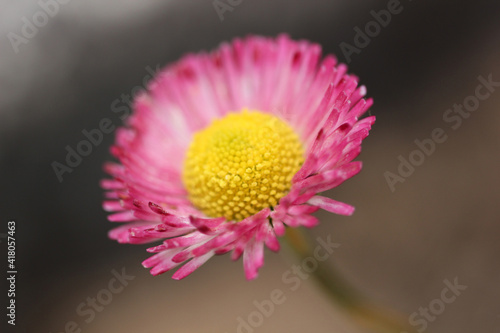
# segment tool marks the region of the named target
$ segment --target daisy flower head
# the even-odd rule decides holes
[[[319,220],[311,214],[320,209],[343,215],[351,215],[355,208],[318,194],[337,186],[361,171],[361,162],[352,160],[360,153],[362,140],[367,137],[375,117],[360,118],[372,104],[372,99],[363,99],[367,89],[358,85],[358,78],[347,73],[347,67],[330,54],[322,58],[320,45],[304,41],[294,41],[284,34],[275,38],[252,36],[226,43],[210,53],[190,54],[164,69],[135,100],[134,111],[123,128],[118,129],[111,152],[120,162],[105,164],[105,170],[113,177],[100,183],[107,192],[103,209],[113,212],[108,219],[113,222],[126,222],[110,231],[109,237],[121,243],[139,244],[158,242],[146,251],[155,254],[142,263],[156,275],[182,265],[173,275],[173,279],[183,279],[215,255],[230,252],[233,261],[242,256],[246,279],[254,279],[264,261],[264,246],[276,252],[280,247],[277,237],[284,235],[286,227],[314,227]]]

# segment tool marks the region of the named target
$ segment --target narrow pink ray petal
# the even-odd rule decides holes
[[[322,196],[315,196],[308,201],[311,205],[315,205],[322,209],[326,210],[333,213],[349,216],[353,214],[355,208],[352,206],[332,199]]]
[[[247,280],[251,280],[256,278],[258,273],[258,269],[263,266],[263,242],[258,242],[252,239],[248,244],[243,254],[243,259],[244,269]]]
[[[102,206],[105,211],[111,212],[120,211],[124,209],[124,208],[120,202],[121,201],[114,200],[112,201],[104,201]]]
[[[300,204],[302,205],[296,205],[292,206],[288,209],[288,213],[291,215],[296,215],[311,214],[318,210],[318,207],[304,204]]]
[[[199,257],[194,258],[187,263],[185,264],[178,270],[173,274],[172,278],[176,280],[180,280],[188,276],[202,265],[212,257],[215,253],[213,251]]]
[[[111,222],[125,222],[137,220],[137,219],[135,216],[133,211],[124,211],[122,212],[116,213],[109,215],[108,216],[108,220]]]
[[[180,250],[178,249],[174,249],[172,250],[168,250],[157,254],[149,258],[142,262],[142,265],[146,268],[153,268],[150,270],[151,274],[155,276],[166,272],[179,265],[179,263],[174,262],[170,259]]]
[[[108,232],[108,237],[114,240],[116,240],[120,243],[130,243],[130,234],[129,230],[134,227],[140,227],[138,226],[147,227],[151,227],[151,222],[147,221],[143,221],[139,222],[132,222],[123,224],[120,226],[113,229]]]
[[[189,218],[190,223],[200,232],[208,235],[212,235],[216,233],[217,231],[217,227],[221,225],[221,224],[227,220],[224,217],[212,219],[203,218],[199,218],[191,216]]]
[[[109,232],[109,237],[121,243],[146,243],[156,241],[162,242],[147,249],[153,256],[143,262],[153,275],[161,274],[187,261],[172,277],[182,279],[193,272],[214,255],[232,251],[231,258],[235,260],[242,256],[246,279],[254,279],[263,263],[264,245],[276,252],[280,247],[277,237],[285,234],[287,227],[313,227],[320,222],[311,214],[319,208],[342,215],[351,215],[354,207],[317,194],[338,186],[361,170],[361,162],[352,161],[360,154],[362,140],[367,137],[375,118],[370,116],[358,121],[373,103],[372,99],[363,100],[367,88],[358,85],[359,77],[347,73],[347,65],[338,63],[334,55],[328,55],[321,61],[321,46],[304,40],[294,41],[285,34],[274,38],[251,36],[224,43],[215,51],[188,55],[163,69],[135,99],[132,114],[126,119],[124,127],[117,129],[115,143],[109,150],[120,162],[105,164],[104,169],[113,179],[101,180],[101,186],[106,190],[103,208],[112,213],[107,219],[114,222],[128,222]],[[186,151],[195,133],[209,125],[212,121],[244,109],[255,110],[274,115],[288,123],[301,139],[304,150],[304,161],[300,169],[292,178],[290,190],[272,207],[265,208],[241,221],[227,221],[221,217],[208,217],[194,206],[190,200],[182,179]]]

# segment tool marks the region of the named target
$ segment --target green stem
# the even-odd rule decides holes
[[[397,314],[393,311],[376,306],[367,301],[357,292],[330,265],[320,265],[312,273],[317,282],[336,304],[340,305],[349,315],[363,326],[379,333],[411,333],[416,332],[401,315]],[[288,228],[286,232],[285,238],[290,247],[297,256],[302,260],[308,257],[314,257],[310,246],[304,235],[297,228]]]

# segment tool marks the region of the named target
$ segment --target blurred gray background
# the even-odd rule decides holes
[[[171,272],[154,278],[139,263],[148,256],[145,245],[117,245],[105,235],[112,226],[101,207],[102,191],[98,185],[114,134],[106,134],[102,143],[59,183],[50,163],[65,160],[67,144],[74,148],[84,137],[81,130],[98,128],[101,119],[110,118],[117,127],[122,121],[111,110],[112,102],[142,85],[150,71],[174,61],[186,53],[215,48],[220,42],[249,34],[276,35],[281,32],[320,43],[325,53],[335,53],[342,62],[348,62],[339,45],[343,42],[354,45],[355,27],[362,29],[373,19],[371,12],[386,9],[390,1],[244,0],[219,17],[211,0],[162,1],[67,1],[47,8],[55,14],[43,21],[42,6],[38,1],[1,1],[0,6],[0,218],[3,234],[8,220],[17,221],[17,323],[14,332],[64,332],[71,321],[83,332],[237,332],[238,317],[246,318],[256,309],[253,302],[269,299],[272,289],[284,289],[286,299],[254,332],[363,332],[310,281],[305,281],[297,291],[290,291],[281,276],[296,261],[285,249],[278,255],[268,252],[258,280],[246,282],[241,262],[232,263],[228,256],[216,257],[183,282],[170,280]],[[327,236],[341,245],[325,264],[336,266],[352,283],[374,301],[399,311],[406,318],[440,296],[446,279],[455,279],[468,288],[426,327],[428,332],[498,332],[500,328],[500,233],[500,173],[500,87],[454,130],[443,118],[447,110],[475,93],[479,75],[500,82],[500,9],[497,1],[400,1],[401,11],[349,60],[349,71],[359,76],[375,103],[370,112],[378,118],[359,158],[365,164],[362,173],[328,194],[357,207],[352,218],[320,213],[321,225],[309,233]],[[435,128],[442,128],[448,137],[392,192],[383,173],[397,173],[400,155],[407,159],[417,147],[413,140],[428,139]],[[79,305],[108,287],[114,271],[123,271],[135,278],[91,319],[76,312]],[[35,18],[41,21],[37,32],[14,48],[11,42],[13,33],[21,37],[23,27]],[[6,285],[2,281],[2,309],[5,304]],[[7,244],[1,241],[2,254]]]

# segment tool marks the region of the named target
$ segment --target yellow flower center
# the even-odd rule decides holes
[[[215,120],[211,125],[195,134],[187,153],[183,173],[183,180],[188,192],[189,198],[194,205],[209,217],[224,217],[230,220],[240,221],[267,207],[273,207],[290,190],[292,178],[304,162],[302,145],[296,133],[284,122],[275,116],[256,111],[243,110],[243,113],[231,113],[221,119]]]

